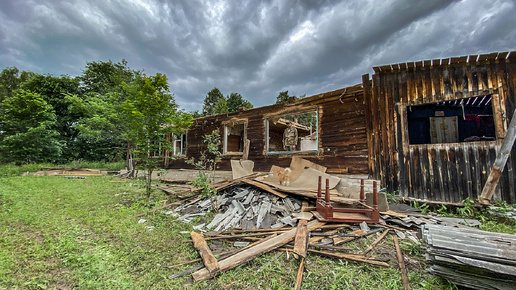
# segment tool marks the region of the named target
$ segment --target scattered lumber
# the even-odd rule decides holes
[[[404,290],[408,290],[410,289],[409,282],[403,256],[399,245],[398,236],[394,233],[393,237],[396,250],[397,256],[398,261],[401,272],[403,286]]]
[[[308,253],[309,252],[317,254],[324,256],[341,259],[344,259],[358,262],[362,262],[371,264],[385,267],[389,267],[388,263],[378,261],[370,259],[363,255],[357,254],[342,253],[328,252],[311,249],[308,249]]]
[[[362,255],[366,255],[388,234],[390,230],[388,229],[387,229],[367,248],[362,252]]]
[[[447,279],[458,285],[478,289],[513,289],[516,282],[516,235],[481,231],[473,228],[458,228],[440,225],[434,225],[426,224],[421,228],[422,242],[426,252],[426,259],[431,264],[429,272]]]
[[[193,273],[192,276],[196,282],[204,281],[213,277],[220,272],[232,269],[264,253],[271,251],[284,245],[294,239],[297,231],[297,229],[293,229],[268,240],[262,243],[260,243],[241,252],[221,261],[219,261],[220,271],[216,273],[211,273],[206,269],[201,269]],[[316,220],[315,220],[307,223],[307,233],[325,224]]]
[[[190,234],[192,238],[194,245],[194,247],[198,250],[201,257],[206,268],[210,273],[214,273],[218,271],[220,268],[218,264],[217,260],[212,253],[205,240],[202,233],[197,233],[193,231]]]

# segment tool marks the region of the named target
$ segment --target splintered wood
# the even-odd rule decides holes
[[[220,271],[226,271],[234,268],[264,253],[268,252],[284,245],[296,237],[297,229],[293,229],[286,232],[257,245],[232,256],[219,262]],[[193,273],[192,276],[196,282],[203,281],[213,277],[218,273],[211,273],[205,268]],[[325,224],[315,220],[307,224],[307,231],[314,230]]]
[[[194,245],[194,247],[198,250],[201,257],[207,270],[211,273],[217,272],[219,270],[219,266],[216,258],[215,258],[203,237],[203,234],[200,234],[192,231],[190,234],[192,238]]]

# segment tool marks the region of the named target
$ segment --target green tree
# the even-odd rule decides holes
[[[216,114],[228,113],[228,107],[227,102],[225,98],[221,98],[223,99],[219,99],[219,100],[215,106],[213,113]]]
[[[39,162],[55,162],[60,156],[62,147],[57,138],[59,134],[53,128],[56,118],[52,107],[39,94],[21,90],[13,91],[13,96],[1,103],[3,113],[0,117],[0,155],[4,162],[26,163]]]
[[[215,107],[219,100],[224,99],[223,95],[218,88],[214,87],[210,92],[209,91],[205,98],[203,104],[203,110],[202,112],[203,116],[207,116],[215,114]]]
[[[112,161],[120,158],[125,150],[128,141],[122,136],[126,129],[120,107],[127,98],[129,93],[127,88],[131,86],[141,71],[128,68],[126,60],[117,63],[109,62],[88,62],[79,79],[82,96],[70,95],[66,98],[70,104],[68,108],[72,114],[80,117],[72,126],[78,132],[74,143],[77,153],[75,158],[95,161],[100,160]]]
[[[227,104],[228,112],[232,113],[233,112],[238,112],[240,107],[244,107],[249,109],[254,107],[253,106],[248,100],[243,99],[243,97],[238,93],[231,93],[229,97],[227,99]]]
[[[56,115],[56,122],[52,125],[52,129],[58,132],[60,141],[66,145],[63,149],[62,157],[64,161],[80,158],[80,148],[77,148],[77,142],[78,130],[73,126],[83,115],[69,110],[70,100],[65,96],[70,95],[77,95],[81,97],[78,79],[70,76],[64,75],[60,77],[55,77],[51,75],[41,75],[37,74],[21,84],[22,89],[41,95],[47,104],[51,105]]]
[[[122,59],[122,62],[114,63],[110,60],[106,62],[102,61],[94,62],[88,62],[81,76],[78,77],[82,90],[85,94],[92,93],[103,95],[116,92],[123,92],[125,84],[129,84],[133,82],[136,76],[141,75],[140,71],[129,68],[125,59]]]
[[[172,150],[172,145],[166,140],[166,134],[171,133],[180,134],[192,124],[192,117],[188,114],[182,111],[178,111],[172,94],[170,94],[166,76],[158,73],[154,76],[148,77],[144,75],[136,81],[130,89],[128,98],[122,106],[126,118],[125,121],[128,124],[127,131],[124,135],[134,146],[133,153],[138,164],[146,170],[147,198],[150,198],[152,173],[157,167],[162,160],[160,152],[167,150]],[[155,158],[154,155],[158,155],[161,158]]]
[[[288,90],[286,91],[280,92],[278,96],[277,97],[276,104],[286,103],[288,101],[289,97]]]

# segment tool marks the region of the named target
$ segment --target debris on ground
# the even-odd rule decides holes
[[[66,178],[72,178],[72,176],[99,176],[108,174],[108,171],[103,171],[96,169],[92,169],[76,167],[42,167],[40,171],[36,172],[26,172],[21,175],[24,176],[66,176]]]
[[[236,179],[217,182],[210,185],[218,194],[201,199],[200,194],[201,189],[184,184],[174,186],[167,184],[157,187],[180,200],[135,216],[140,217],[150,212],[161,210],[163,214],[176,217],[176,221],[192,224],[192,233],[183,230],[182,234],[190,234],[195,247],[199,252],[201,258],[167,267],[172,268],[204,262],[168,277],[172,279],[191,274],[196,282],[206,280],[273,250],[285,252],[299,261],[295,289],[301,287],[307,252],[336,259],[341,259],[383,267],[399,267],[404,288],[409,289],[407,269],[416,265],[419,269],[423,263],[403,256],[398,240],[415,245],[422,244],[416,234],[421,228],[426,234],[428,251],[427,256],[432,258],[432,273],[445,277],[453,281],[453,273],[458,273],[459,266],[449,266],[449,261],[454,259],[465,265],[470,257],[452,258],[447,250],[441,250],[431,242],[439,240],[429,229],[445,227],[448,233],[461,233],[481,224],[478,220],[437,216],[423,213],[419,210],[404,204],[389,205],[384,194],[381,202],[375,187],[370,193],[364,193],[362,184],[359,199],[345,198],[334,189],[339,180],[325,173],[325,169],[296,157],[292,174],[302,180],[290,180],[289,185],[281,184],[277,175],[284,169],[273,165],[269,173],[252,173],[252,164],[248,161],[244,164],[233,162],[239,173],[234,175]],[[511,256],[507,259],[513,269],[516,258]],[[322,189],[319,180],[328,179],[326,188]],[[351,243],[362,239],[367,246],[356,248],[364,242]],[[307,168],[295,168],[296,164],[301,164]],[[461,281],[457,281],[457,285],[468,285]],[[456,244],[463,247],[468,241]],[[366,199],[372,200],[368,206]],[[378,206],[383,203],[381,211]],[[491,271],[497,275],[501,272]]]
[[[429,269],[430,273],[446,278],[456,284],[476,289],[513,289],[516,282],[516,235],[491,232],[487,232],[472,228],[457,228],[444,225],[427,224],[422,226],[421,232],[423,244],[426,252],[426,259],[431,265]]]

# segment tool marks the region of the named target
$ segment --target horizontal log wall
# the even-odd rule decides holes
[[[368,152],[365,119],[365,111],[363,90],[361,84],[355,86],[321,94],[302,99],[292,103],[283,104],[261,107],[236,113],[219,115],[201,118],[196,120],[187,133],[187,157],[198,159],[206,148],[203,142],[203,136],[215,130],[219,131],[222,137],[224,124],[238,120],[246,120],[246,135],[250,142],[249,159],[255,162],[255,171],[268,171],[272,165],[287,167],[290,163],[292,154],[266,154],[266,145],[265,118],[287,114],[317,110],[319,118],[319,150],[317,154],[311,153],[296,153],[297,155],[328,168],[328,172],[338,173],[363,174],[368,174]],[[218,165],[218,169],[231,170],[229,159],[238,159],[242,157],[226,155]],[[170,168],[182,168],[189,167],[183,162],[177,161],[170,164]]]
[[[381,181],[391,192],[398,191],[401,195],[423,200],[450,202],[460,202],[467,197],[474,199],[480,194],[502,142],[516,102],[514,90],[516,83],[516,52],[498,53],[405,63],[376,67],[370,84],[368,75],[363,76],[363,86],[370,89],[371,100],[366,100],[367,114],[372,119],[366,123],[369,143],[369,152],[370,176]],[[492,95],[493,112],[497,137],[497,141],[417,145],[409,145],[406,110],[408,106],[432,103],[484,95]],[[516,148],[513,149],[494,197],[512,203],[516,202],[515,191]]]

